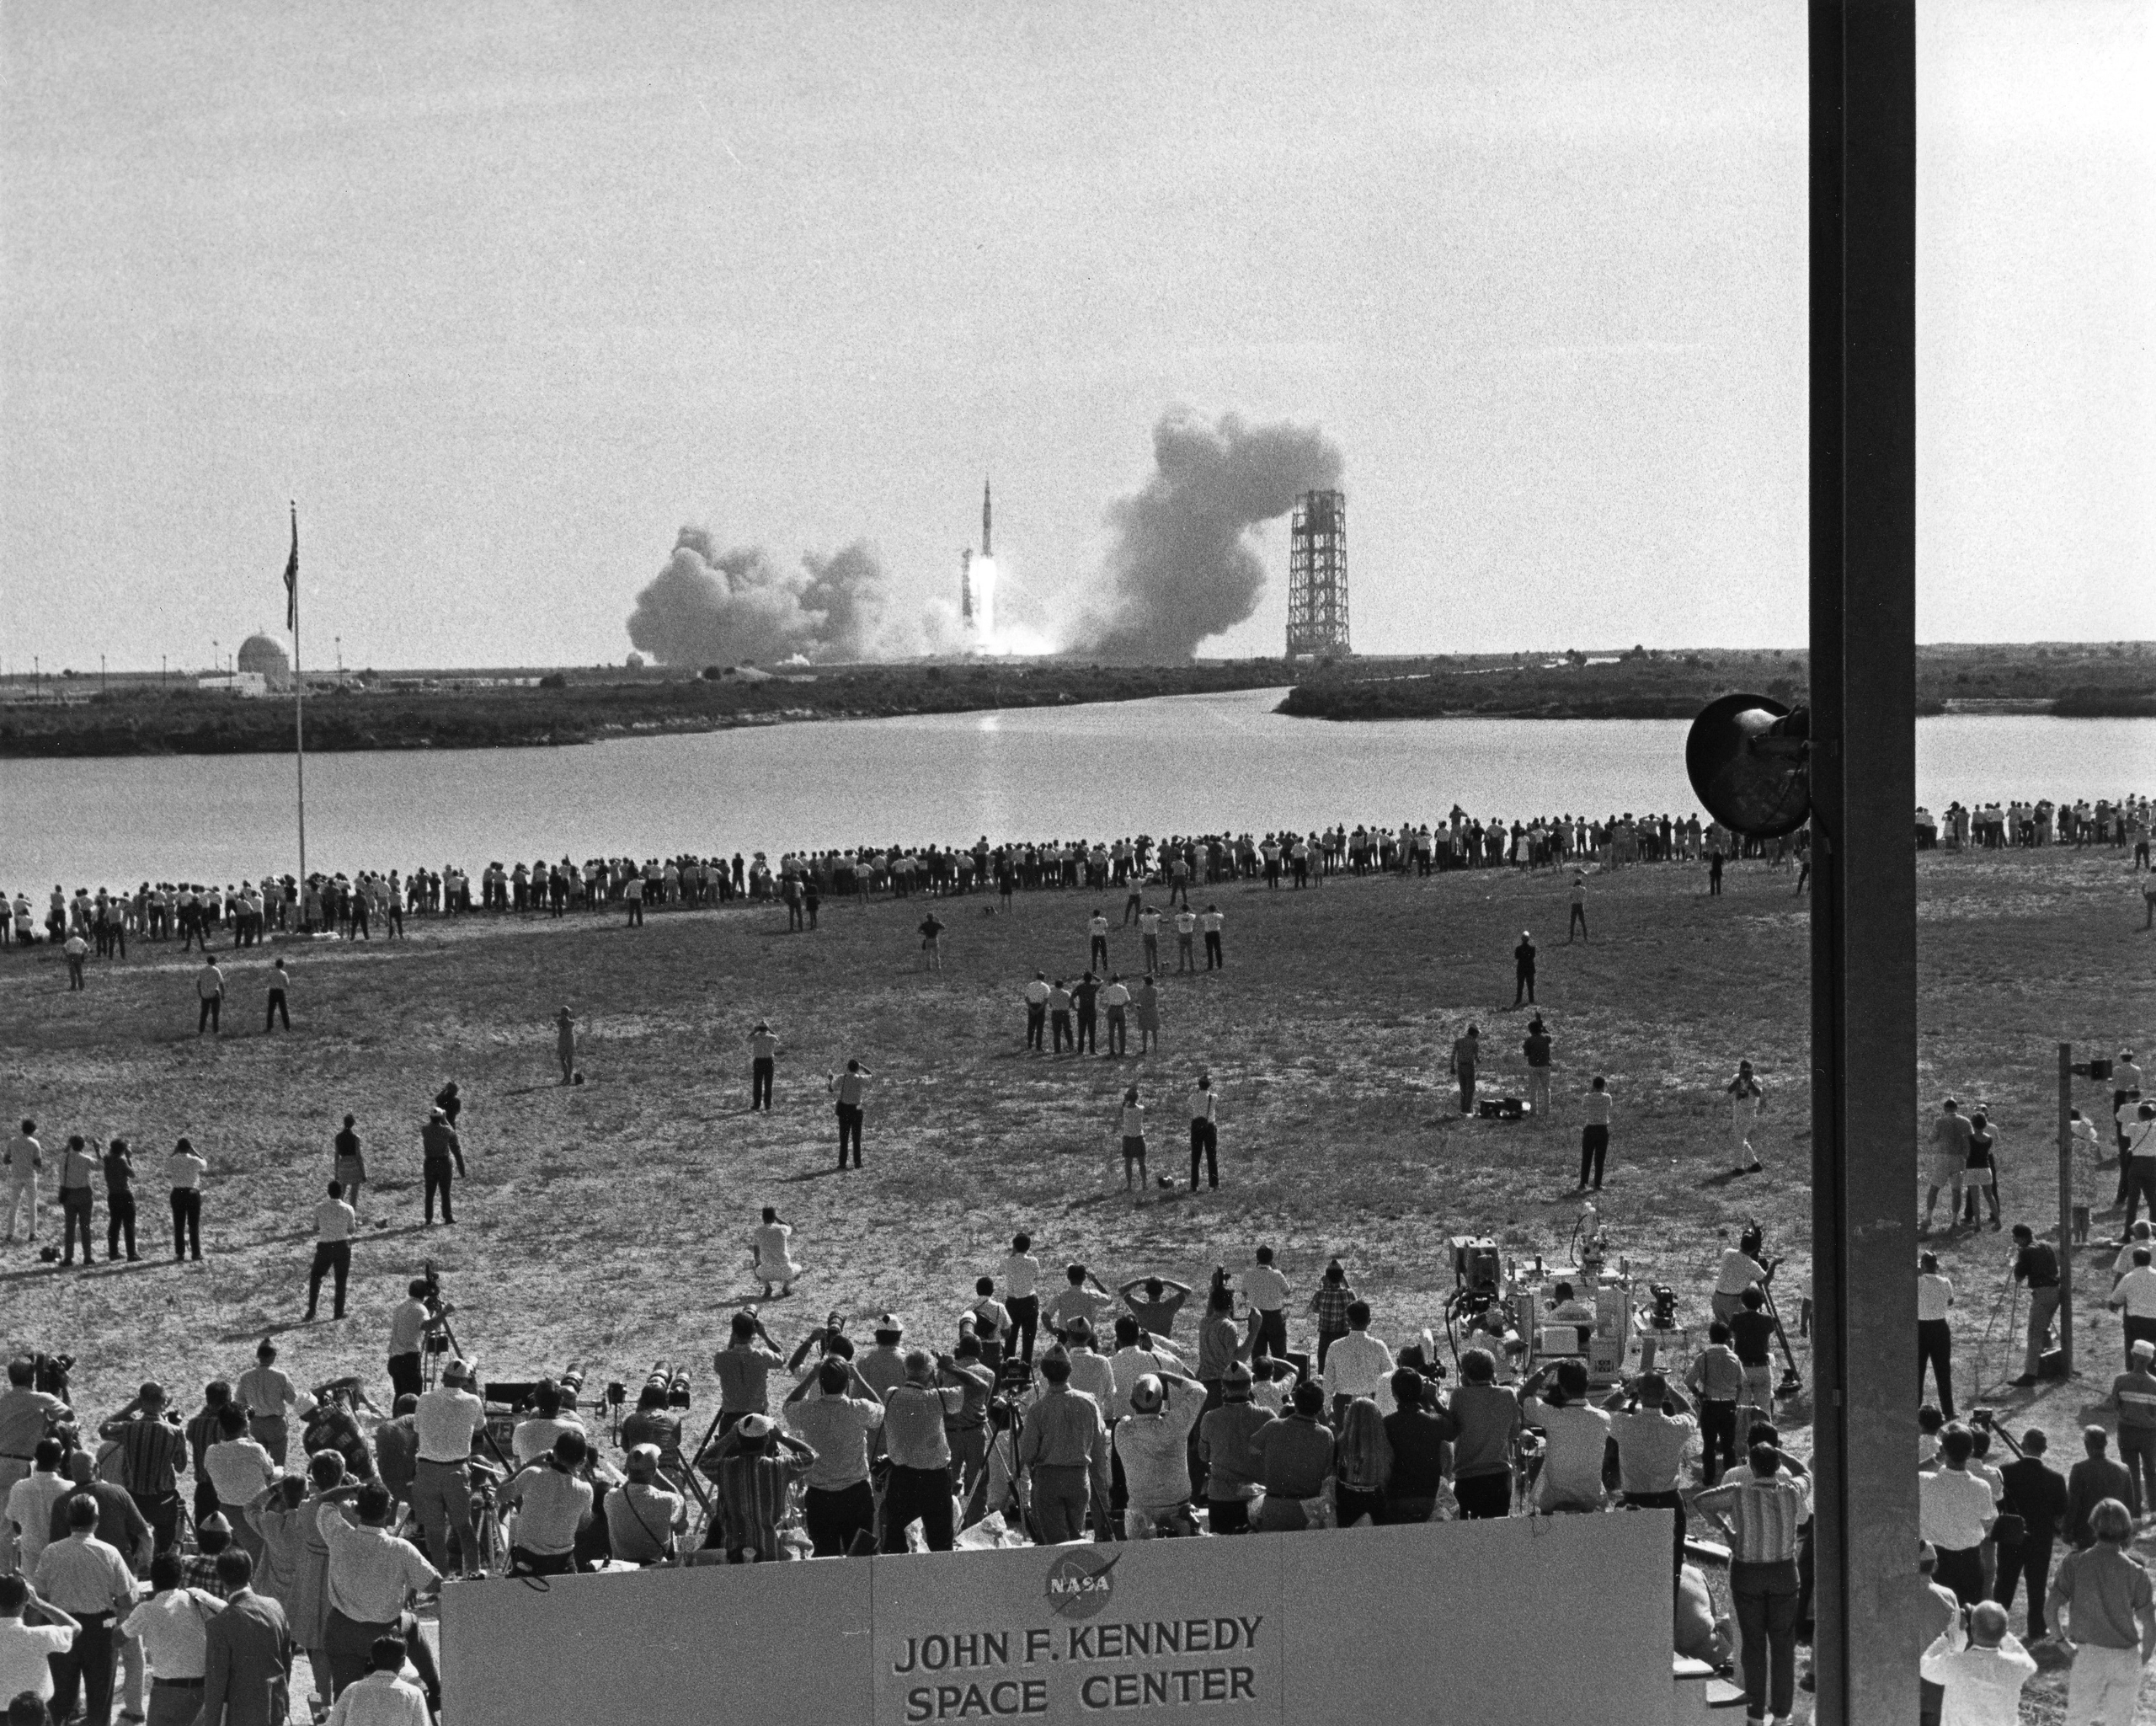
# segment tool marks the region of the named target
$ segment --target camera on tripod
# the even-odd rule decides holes
[[[1499,1290],[1502,1260],[1495,1242],[1490,1238],[1464,1235],[1451,1237],[1450,1242],[1456,1289],[1481,1301],[1481,1306],[1470,1309],[1478,1311],[1486,1308]]]

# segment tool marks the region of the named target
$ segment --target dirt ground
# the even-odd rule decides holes
[[[231,956],[225,1035],[197,1037],[190,959],[141,944],[71,996],[57,959],[9,953],[0,962],[0,1031],[8,1117],[35,1116],[50,1161],[71,1132],[131,1139],[142,1173],[143,1262],[61,1273],[17,1244],[0,1261],[0,1343],[74,1353],[77,1405],[102,1415],[153,1375],[196,1408],[202,1382],[241,1371],[266,1331],[302,1383],[359,1371],[384,1396],[387,1316],[426,1256],[439,1263],[459,1340],[486,1377],[527,1378],[579,1360],[593,1384],[686,1360],[700,1424],[712,1409],[709,1358],[749,1280],[748,1236],[766,1202],[792,1223],[807,1274],[766,1319],[787,1345],[835,1307],[854,1324],[895,1308],[916,1339],[943,1340],[1017,1228],[1047,1264],[1083,1261],[1107,1284],[1155,1271],[1193,1284],[1270,1242],[1302,1300],[1337,1253],[1390,1340],[1441,1321],[1454,1233],[1491,1233],[1508,1253],[1561,1258],[1575,1220],[1578,1096],[1598,1071],[1617,1100],[1603,1215],[1614,1253],[1678,1291],[1681,1317],[1703,1325],[1716,1256],[1754,1217],[1764,1226],[1786,1319],[1808,1275],[1807,911],[1790,871],[1745,863],[1710,900],[1702,869],[1650,865],[1590,882],[1591,943],[1564,943],[1567,878],[1496,870],[1327,884],[1305,894],[1241,885],[1200,891],[1225,913],[1224,970],[1163,979],[1161,1050],[1146,1058],[1039,1057],[1022,1050],[1024,983],[1084,970],[1087,890],[942,901],[944,970],[926,973],[914,931],[926,902],[827,905],[818,931],[789,935],[782,909],[655,913],[637,931],[613,919],[415,921],[407,943],[264,948]],[[2116,852],[1922,858],[1922,1094],[1984,1103],[1999,1130],[2005,1221],[2056,1226],[2056,1043],[2108,1053],[2156,1041],[2141,901]],[[2007,1237],[1983,1230],[1935,1242],[1956,1285],[1957,1396],[2048,1431],[2063,1466],[2109,1390],[2117,1321],[2082,1302],[2078,1380],[2024,1393],[2002,1299]],[[1524,1087],[1509,953],[1524,927],[1540,943],[1540,1007],[1556,1040],[1556,1108],[1548,1124],[1460,1121],[1442,1071],[1453,1035],[1476,1020],[1497,1089]],[[331,1172],[333,1133],[355,1114],[370,1169],[348,1319],[302,1326],[312,1207]],[[456,1226],[421,1227],[418,1131],[435,1091],[453,1077],[467,1098]],[[173,1264],[161,1159],[184,1133],[207,1158],[202,1264]],[[838,1174],[825,1073],[853,1055],[873,1071],[862,1171]],[[1722,1086],[1744,1056],[1766,1082],[1763,1174],[1733,1178]],[[1118,1191],[1117,1108],[1132,1082],[1151,1109],[1153,1170],[1179,1180],[1141,1205]],[[1221,1190],[1188,1192],[1182,1095],[1203,1069],[1219,1093]],[[781,1036],[776,1113],[748,1114],[748,1037],[759,1015]],[[274,953],[292,966],[294,1031],[262,1035],[263,979]],[[579,1016],[581,1087],[558,1084],[551,1016],[564,1002]],[[1809,1442],[1802,1397],[1781,1411],[1795,1449]],[[1136,929],[1116,930],[1113,964],[1137,970]]]

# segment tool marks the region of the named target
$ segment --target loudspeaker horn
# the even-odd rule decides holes
[[[1809,710],[1794,710],[1765,696],[1737,692],[1716,699],[1697,714],[1688,735],[1684,755],[1689,779],[1702,803],[1716,820],[1740,835],[1763,838],[1783,836],[1805,824],[1810,811],[1808,771]]]

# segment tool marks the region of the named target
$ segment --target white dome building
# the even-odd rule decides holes
[[[266,633],[257,633],[246,639],[237,650],[236,670],[239,672],[261,674],[268,688],[279,689],[291,687],[291,668],[289,658],[282,646]]]

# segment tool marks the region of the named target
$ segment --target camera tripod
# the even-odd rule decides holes
[[[1799,1394],[1804,1389],[1804,1379],[1796,1363],[1792,1349],[1774,1298],[1770,1283],[1761,1283],[1760,1287],[1765,1297],[1766,1311],[1772,1322],[1785,1360],[1785,1371],[1775,1390],[1775,1395],[1785,1397]]]

